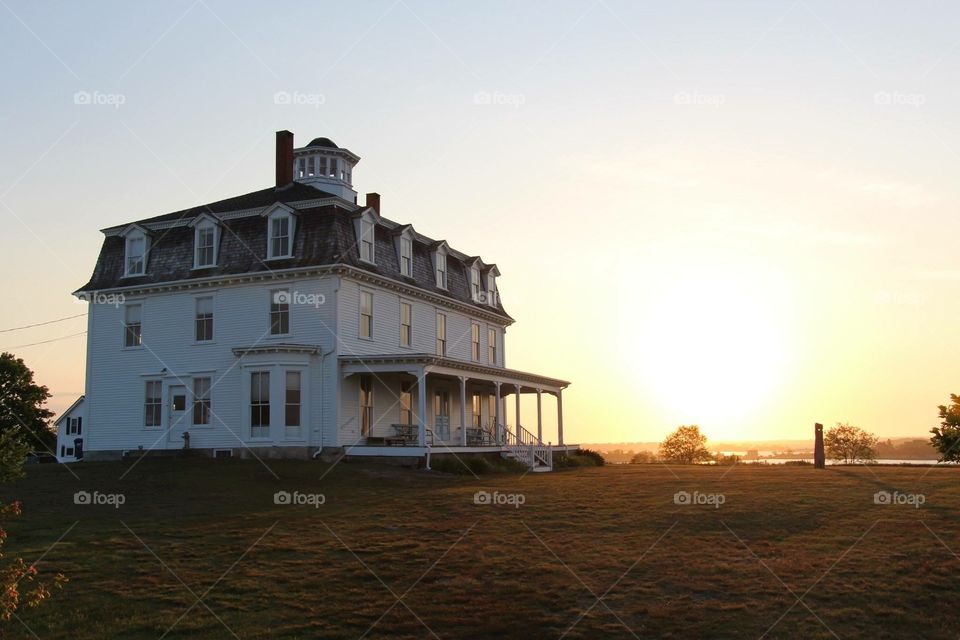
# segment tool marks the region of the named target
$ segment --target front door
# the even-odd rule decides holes
[[[169,410],[168,415],[169,423],[168,432],[170,442],[182,442],[183,438],[183,434],[189,426],[188,405],[188,400],[186,387],[182,385],[172,385],[169,389]]]
[[[447,441],[450,437],[450,397],[448,391],[435,391],[434,407],[435,435],[440,441]]]

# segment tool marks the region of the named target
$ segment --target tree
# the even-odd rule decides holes
[[[939,406],[940,427],[931,429],[932,436],[930,440],[931,445],[939,452],[941,461],[960,461],[960,396],[951,393],[950,399],[952,403],[948,406],[944,405]]]
[[[32,448],[51,451],[55,445],[56,436],[50,425],[53,413],[44,406],[50,395],[48,388],[34,383],[34,374],[25,364],[23,360],[5,352],[0,355],[0,434],[16,431],[25,438]]]
[[[844,423],[837,423],[837,426],[827,431],[824,436],[824,445],[826,453],[834,460],[846,463],[860,461],[867,461],[876,459],[878,438],[872,434],[859,427]]]
[[[690,464],[710,460],[714,457],[706,448],[707,437],[701,433],[697,424],[679,427],[660,444],[659,457],[663,461]]]
[[[34,564],[29,565],[21,558],[15,558],[0,565],[0,620],[7,621],[22,607],[32,608],[38,606],[51,595],[51,586],[38,580],[38,572]],[[0,482],[9,482],[23,476],[23,462],[31,447],[23,438],[20,429],[8,429],[0,432]],[[19,502],[15,501],[9,504],[0,504],[0,519],[20,516],[21,510]],[[67,580],[62,574],[55,574],[52,579],[52,588],[60,588]],[[8,538],[5,529],[0,525],[0,558],[5,558],[1,548]]]
[[[632,456],[630,463],[633,464],[652,464],[658,462],[656,454],[650,451],[641,451]]]

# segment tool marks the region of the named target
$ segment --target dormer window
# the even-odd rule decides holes
[[[126,276],[143,275],[145,271],[146,238],[142,236],[128,238],[126,242]]]
[[[446,289],[448,280],[447,275],[447,257],[445,253],[438,251],[435,258],[436,270],[436,286],[439,288]]]
[[[375,263],[374,242],[375,225],[373,221],[364,219],[360,224],[360,256],[362,260],[371,263]]]
[[[197,226],[195,232],[195,268],[201,268],[214,266],[216,262],[217,227],[213,224],[203,224]]]
[[[145,229],[134,224],[128,227],[121,234],[125,242],[124,269],[124,277],[144,275],[150,247],[150,239]]]
[[[403,276],[412,277],[413,244],[412,239],[405,237],[401,237],[400,242],[400,271]]]
[[[263,214],[267,219],[267,259],[287,258],[292,256],[293,240],[295,228],[295,217],[292,209],[279,203],[274,205]]]
[[[470,270],[471,291],[474,302],[479,302],[481,299],[481,276],[479,267],[473,266]]]

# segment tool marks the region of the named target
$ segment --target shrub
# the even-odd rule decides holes
[[[575,452],[571,453],[555,455],[553,461],[553,465],[555,469],[602,466],[605,464],[605,460],[600,453],[587,449],[580,449]]]
[[[575,455],[593,459],[594,461],[594,466],[605,466],[605,460],[603,456],[598,452],[593,450],[587,449],[578,449]]]
[[[632,464],[654,464],[659,462],[656,454],[649,451],[641,451],[634,455],[630,462]]]

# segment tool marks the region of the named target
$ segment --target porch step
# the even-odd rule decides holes
[[[552,471],[552,468],[545,465],[537,465],[531,469],[532,472],[537,473],[541,473],[548,472]]]

